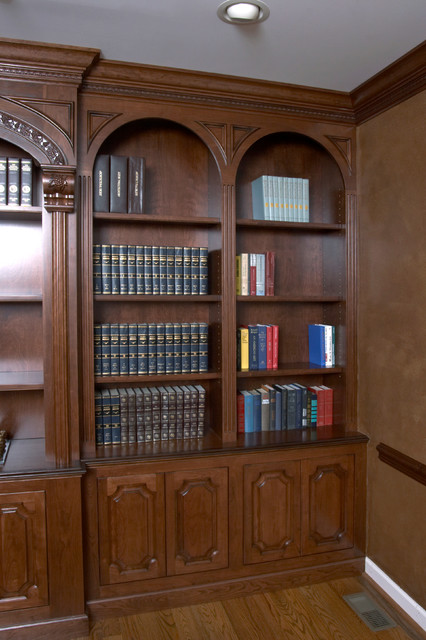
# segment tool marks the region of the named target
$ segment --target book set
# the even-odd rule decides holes
[[[112,244],[94,244],[93,249],[93,272],[94,294],[133,295],[208,295],[208,247],[161,246]]]
[[[33,191],[32,184],[33,164],[31,159],[4,157],[0,157],[0,206],[8,205],[17,206],[32,206],[32,195]]]
[[[275,292],[274,286],[275,284],[275,252],[269,251],[263,253],[242,253],[236,256],[236,294],[244,296],[273,296]]]
[[[208,324],[203,322],[179,323],[163,323],[97,323],[94,327],[94,364],[96,376],[132,376],[204,373],[208,371]]]
[[[142,214],[144,202],[145,162],[144,158],[139,157],[99,154],[96,159],[93,174],[93,212],[108,212]]]
[[[277,369],[278,365],[279,341],[279,325],[259,324],[242,325],[237,328],[237,371]]]
[[[279,431],[312,428],[333,424],[333,389],[324,385],[313,386],[307,387],[297,383],[265,385],[264,384],[255,389],[238,391],[237,396],[237,421],[239,433],[249,433],[267,431]]]
[[[335,326],[324,324],[312,324],[308,326],[309,344],[309,362],[321,367],[335,367]]]
[[[285,222],[309,222],[310,215],[309,208],[309,180],[305,178],[282,177],[278,176],[263,175],[251,182],[252,190],[252,200],[253,218],[257,220],[282,221]]]
[[[129,444],[180,439],[199,438],[204,436],[206,389],[201,385],[183,385],[179,386],[164,386],[133,388],[116,388],[95,390],[95,437],[97,446],[120,444]]]

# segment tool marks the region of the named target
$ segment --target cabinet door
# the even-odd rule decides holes
[[[191,471],[174,472],[167,475],[166,484],[166,493],[168,525],[167,540],[167,570],[169,575],[184,574],[228,567],[228,468],[214,468]]]
[[[318,553],[353,547],[354,476],[354,461],[352,455],[329,457],[302,461],[302,554]]]
[[[244,469],[244,564],[279,560],[285,558],[298,556],[300,552],[300,462],[294,461],[248,465]]]
[[[164,482],[163,474],[147,474],[99,479],[98,483],[100,562],[101,584],[109,584],[147,579],[165,575]]]
[[[48,604],[48,579],[46,541],[45,491],[40,491],[5,494],[0,494],[0,611],[34,607]]]

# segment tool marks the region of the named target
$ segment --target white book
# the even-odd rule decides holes
[[[256,254],[256,295],[265,296],[265,254]]]
[[[242,253],[241,256],[241,295],[249,295],[249,253]]]
[[[303,222],[309,222],[310,218],[309,203],[309,179],[303,179]]]
[[[285,178],[281,177],[278,177],[278,190],[279,198],[278,219],[279,221],[283,221],[285,220],[284,215],[284,182]]]

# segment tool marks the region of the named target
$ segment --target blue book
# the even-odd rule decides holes
[[[144,292],[148,295],[152,295],[152,247],[144,244]]]
[[[306,429],[307,425],[307,408],[308,388],[298,383],[292,383],[300,389],[301,393],[301,427]]]
[[[191,247],[183,247],[183,295],[191,295]]]
[[[295,392],[295,429],[301,429],[303,425],[302,418],[302,390],[298,384],[293,383],[289,385]]]
[[[102,283],[102,294],[111,294],[112,291],[111,286],[111,245],[103,244],[101,246],[101,261]]]
[[[160,295],[166,295],[167,293],[167,246],[160,246],[159,249],[159,291]]]
[[[208,247],[200,247],[199,266],[199,291],[200,295],[208,295]]]
[[[202,321],[199,325],[199,372],[204,373],[208,372],[208,324]]]
[[[102,395],[99,390],[95,390],[95,438],[96,446],[103,445],[104,435],[103,429],[102,412]]]
[[[291,386],[293,385],[285,385],[287,392],[287,430],[291,430],[296,429],[296,389]]]
[[[146,323],[138,324],[138,348],[137,352],[138,360],[138,375],[148,375],[148,327]]]
[[[245,433],[252,433],[254,430],[254,397],[248,390],[244,390],[240,393],[242,393],[244,397],[244,427]]]
[[[258,326],[258,370],[267,370],[267,326],[260,324]]]
[[[167,246],[167,295],[174,295],[175,293],[175,246]]]
[[[199,324],[195,322],[190,323],[190,373],[199,373]]]
[[[110,373],[112,376],[116,376],[120,375],[120,344],[119,327],[118,323],[111,323],[110,326]]]
[[[281,430],[282,416],[282,392],[279,386],[280,385],[274,385],[276,396],[276,407],[275,424],[275,428],[276,432]]]
[[[120,400],[119,393],[118,389],[110,389],[110,401],[111,423],[111,440],[112,444],[121,444],[121,436],[120,413]]]
[[[173,323],[173,373],[182,373],[182,325],[179,323]]]
[[[258,363],[258,325],[248,325],[249,347],[249,370],[259,370]]]
[[[102,339],[101,324],[95,324],[94,327],[94,373],[96,377],[102,375]]]
[[[120,375],[127,376],[129,373],[129,327],[127,323],[119,323],[119,343],[120,365]]]
[[[309,348],[309,362],[321,367],[325,367],[326,363],[325,346],[325,329],[324,325],[310,324],[308,328]]]
[[[119,255],[120,247],[116,243],[111,246],[111,293],[115,295],[120,294],[120,253]]]
[[[159,257],[160,250],[159,246],[151,246],[152,264],[152,295],[160,295],[160,255]]]
[[[122,295],[126,295],[128,292],[128,263],[127,259],[128,253],[128,249],[127,245],[119,245],[119,271],[120,293]]]
[[[156,323],[149,323],[148,326],[148,375],[156,375],[157,371],[157,365],[156,361],[157,357],[156,330]]]
[[[200,264],[200,247],[192,247],[191,250],[191,294],[196,295],[200,294],[200,272],[199,268]]]
[[[191,373],[191,354],[190,331],[190,323],[182,323],[181,328],[181,355],[182,373]]]
[[[129,245],[128,248],[127,262],[128,274],[128,294],[135,295],[137,292],[136,267],[136,246],[132,245]]]
[[[157,323],[156,328],[156,343],[157,347],[156,368],[156,374],[165,374],[166,369],[165,356],[166,349],[165,340],[165,327],[164,323]]]
[[[144,279],[144,245],[137,245],[136,248],[136,294],[145,294]]]
[[[102,276],[101,253],[101,244],[94,244],[93,247],[93,291],[94,295],[102,294]]]
[[[138,375],[138,325],[134,323],[128,325],[129,337],[128,341],[129,361],[129,375]]]
[[[101,364],[102,376],[111,376],[111,360],[110,341],[111,343],[110,324],[108,323],[102,323],[101,326]]]
[[[261,397],[260,393],[256,390],[251,390],[250,392],[253,396],[254,400],[253,403],[253,432],[261,432]]]
[[[111,408],[110,393],[109,389],[104,389],[101,391],[102,399],[102,413],[103,435],[103,445],[109,445],[112,443],[111,422]]]
[[[285,385],[275,384],[274,386],[280,396],[281,412],[281,421],[279,427],[276,429],[283,430],[287,430],[287,390]],[[277,404],[278,402],[278,394],[277,396]]]
[[[179,246],[175,246],[175,269],[174,276],[175,280],[174,283],[175,287],[174,292],[177,295],[183,295],[183,247]]]
[[[165,374],[171,374],[175,373],[174,370],[174,324],[169,322],[165,324]]]
[[[271,216],[271,200],[269,190],[268,176],[263,175],[259,177],[251,183],[252,189],[252,203],[253,219],[260,220],[269,220],[273,219]]]

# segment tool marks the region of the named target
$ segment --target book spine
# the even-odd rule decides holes
[[[152,266],[152,295],[159,295],[160,293],[160,246],[151,246]]]
[[[96,446],[102,446],[104,438],[103,430],[102,413],[102,396],[101,391],[95,390],[95,442]]]
[[[125,376],[129,375],[129,325],[126,323],[119,323],[119,342],[120,364],[120,375]]]
[[[174,330],[173,323],[167,322],[169,323],[165,323],[165,374],[174,374]]]
[[[200,291],[200,247],[192,247],[191,250],[191,295],[199,295]]]
[[[265,254],[261,253],[262,254],[256,254],[256,295],[261,296],[265,296]]]
[[[249,273],[250,269],[249,262],[249,253],[242,253],[241,256],[241,296],[245,296],[249,295]]]
[[[236,258],[236,294],[237,296],[241,295],[241,255],[237,255]]]
[[[160,393],[158,387],[153,387],[149,390],[151,391],[152,405],[152,441],[160,441],[161,416]]]
[[[128,397],[128,440],[129,444],[136,443],[136,396],[135,392],[133,388],[127,389]]]
[[[174,249],[175,262],[174,277],[174,291],[175,295],[183,295],[183,247],[177,245]]]
[[[237,433],[245,433],[245,422],[244,399],[244,395],[241,391],[237,391]]]
[[[116,295],[120,294],[120,246],[113,243],[110,247],[110,286],[111,290],[110,293]]]
[[[309,325],[308,328],[309,352],[309,360],[311,363],[324,368],[326,363],[325,358],[325,330],[323,325]]]
[[[93,291],[94,295],[102,294],[102,278],[101,255],[101,248],[100,244],[94,244],[92,256],[93,256]]]
[[[120,410],[120,416],[121,438],[121,443],[124,444],[128,443],[129,439],[129,398],[128,394],[127,389],[123,388],[119,388]]]
[[[208,247],[200,247],[199,252],[199,291],[200,295],[208,295]]]
[[[108,155],[101,155],[103,154],[97,156],[94,167],[93,176],[93,208],[95,212],[109,212],[110,210],[109,200],[110,194],[110,160]]]
[[[310,218],[309,197],[309,179],[303,179],[303,221],[305,222],[309,222]]]
[[[157,346],[156,365],[156,374],[164,375],[166,370],[166,363],[165,356],[166,352],[165,335],[165,327],[164,323],[156,323],[156,342]]]
[[[268,370],[273,369],[273,332],[272,325],[266,325],[266,337],[267,354],[266,352],[267,360],[267,368]]]
[[[190,328],[190,323],[182,323],[181,328],[181,344],[182,346],[181,355],[182,373],[191,373],[191,351]]]
[[[138,325],[134,323],[128,324],[129,338],[128,346],[129,358],[129,375],[138,375]]]
[[[199,373],[199,327],[198,323],[190,323],[190,373]]]
[[[111,404],[110,393],[109,389],[102,389],[102,412],[103,434],[104,439],[103,442],[104,445],[112,445],[112,439],[111,408]]]
[[[287,393],[287,429],[292,430],[296,429],[296,390],[289,385],[286,385]]]
[[[94,375],[98,376],[102,375],[102,338],[101,325],[97,323],[94,326]]]
[[[141,389],[137,387],[134,389],[135,393],[135,401],[136,423],[136,442],[139,443],[145,442],[145,432],[143,416],[144,406],[144,397]]]
[[[112,294],[112,283],[111,260],[111,245],[103,244],[101,246],[101,261],[102,283],[102,294]]]
[[[7,205],[7,158],[2,156],[0,159],[0,206]]]
[[[261,423],[262,419],[261,408],[261,396],[258,390],[251,390],[250,392],[253,397],[253,432],[261,432]]]
[[[143,414],[144,434],[146,442],[152,442],[152,396],[149,388],[143,388],[142,391],[144,397],[143,404]]]
[[[118,323],[110,323],[110,370],[112,376],[116,376],[120,375],[120,344],[119,327]]]
[[[176,394],[176,439],[183,439],[183,422],[184,410],[183,389],[179,386],[174,386],[173,388]]]
[[[272,325],[272,369],[278,369],[279,349],[279,325]]]
[[[167,295],[174,295],[175,293],[175,246],[167,246]]]
[[[248,325],[249,343],[249,370],[258,370],[258,325]]]
[[[199,325],[199,372],[204,373],[208,372],[208,323],[201,322]]]
[[[144,278],[145,280],[144,267],[144,245],[137,245],[136,248],[136,293],[142,295],[145,293]]]
[[[240,327],[241,347],[241,371],[249,371],[249,332],[248,327]]]
[[[121,295],[126,295],[128,292],[128,249],[127,245],[119,245],[119,282],[120,284],[119,291]]]
[[[148,375],[148,327],[147,323],[139,323],[138,326],[138,350],[137,354],[138,356],[138,375]]]
[[[182,373],[183,369],[182,368],[182,325],[179,323],[173,323],[173,373]]]
[[[32,206],[32,173],[33,165],[31,159],[21,159],[20,162],[20,202],[21,206]]]
[[[111,340],[110,325],[109,323],[102,323],[101,326],[101,338],[102,360],[102,376],[111,376],[111,363],[110,340]]]
[[[137,293],[136,268],[136,246],[130,244],[128,247],[127,261],[128,277],[128,294],[133,295]]]
[[[265,257],[265,296],[274,296],[275,290],[274,284],[275,280],[275,252],[267,251]]]
[[[121,440],[120,410],[120,401],[118,389],[110,389],[111,417],[111,438],[112,444],[120,444]]]
[[[112,155],[110,158],[110,208],[111,212],[122,213],[127,213],[127,191],[128,187],[127,172],[127,157]]]
[[[144,292],[148,295],[152,295],[153,290],[152,271],[152,247],[144,244]]]
[[[14,205],[18,206],[20,201],[19,186],[20,188],[20,165],[19,158],[7,158],[8,169],[7,173],[8,177],[8,205]]]
[[[250,252],[249,257],[249,296],[256,296],[257,268],[257,261],[256,254]]]
[[[145,163],[144,158],[138,157],[128,157],[128,212],[131,213],[139,214],[143,213],[143,208],[144,200],[143,196],[144,192],[144,184],[145,180],[144,175]]]
[[[267,370],[267,329],[266,325],[258,325],[258,370]]]
[[[191,247],[183,247],[183,295],[191,295]]]

